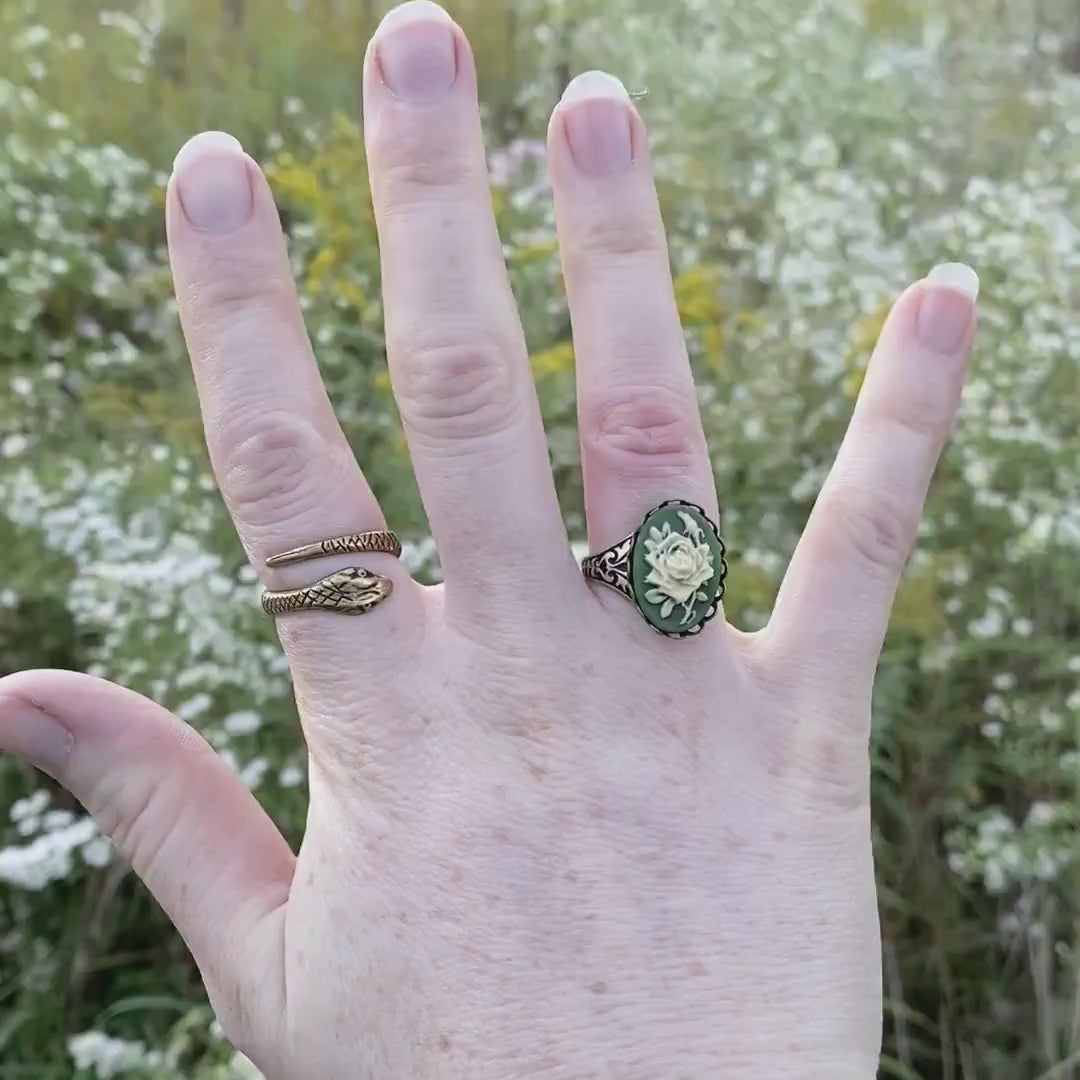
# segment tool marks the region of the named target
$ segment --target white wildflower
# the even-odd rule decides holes
[[[164,1055],[159,1051],[151,1051],[143,1043],[113,1038],[99,1031],[90,1030],[70,1037],[67,1043],[68,1052],[77,1070],[91,1070],[98,1080],[110,1080],[132,1070],[160,1068],[164,1063]]]
[[[51,831],[65,828],[71,825],[75,820],[75,815],[70,810],[62,809],[58,809],[46,812],[43,816],[41,824],[43,829]]]
[[[247,762],[239,771],[240,780],[250,789],[254,789],[260,785],[270,765],[264,757],[256,757]]]
[[[258,714],[252,711],[241,711],[230,714],[226,717],[223,723],[224,730],[231,736],[240,736],[252,734],[258,731],[261,725],[261,720]]]
[[[278,774],[278,782],[282,787],[287,788],[297,787],[303,783],[304,775],[303,771],[296,765],[290,764],[283,767]]]
[[[199,693],[190,698],[177,707],[175,714],[185,721],[190,722],[204,713],[212,704],[212,699],[209,694]]]
[[[991,608],[981,616],[968,624],[968,630],[972,637],[979,639],[987,639],[1000,636],[1005,627],[1005,620],[1001,612],[995,608]]]
[[[0,882],[29,891],[39,891],[52,882],[68,877],[73,869],[73,851],[97,834],[96,826],[90,818],[83,818],[66,827],[43,833],[21,846],[10,846],[0,850]]]
[[[99,868],[106,866],[112,859],[114,848],[110,840],[104,836],[98,836],[84,844],[80,850],[81,857],[88,865]]]
[[[25,452],[30,445],[30,441],[24,434],[11,434],[0,440],[0,456],[10,458],[15,457]]]
[[[38,789],[31,795],[15,801],[11,806],[9,813],[12,822],[17,822],[27,819],[38,819],[49,804],[51,799],[50,793],[44,789]]]

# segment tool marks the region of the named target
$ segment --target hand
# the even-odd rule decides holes
[[[397,9],[378,30],[365,62],[365,129],[380,239],[390,371],[446,583],[424,589],[389,555],[364,556],[362,565],[393,580],[393,595],[364,616],[304,612],[279,618],[310,757],[310,822],[297,857],[240,782],[189,727],[133,693],[74,672],[26,672],[0,681],[0,744],[52,773],[97,817],[186,937],[226,1034],[274,1079],[589,1077],[867,1080],[875,1074],[881,1023],[879,944],[869,825],[868,738],[872,681],[895,587],[915,535],[925,492],[957,408],[973,330],[974,274],[952,266],[911,287],[896,304],[882,333],[844,443],[788,571],[767,629],[747,636],[715,618],[699,636],[675,642],[654,633],[627,599],[581,578],[561,521],[526,356],[490,209],[472,59],[464,37],[439,8],[423,2]],[[350,556],[268,570],[268,555],[315,539],[383,527],[382,515],[331,412],[303,327],[273,201],[258,167],[227,136],[201,135],[179,154],[167,199],[173,270],[215,472],[251,562],[269,588],[294,588],[357,560]],[[681,497],[717,515],[716,495],[676,309],[642,123],[616,80],[593,73],[573,81],[550,124],[550,162],[578,364],[579,414],[591,550],[600,551],[633,531],[651,505]]]

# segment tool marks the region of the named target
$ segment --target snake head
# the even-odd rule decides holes
[[[393,585],[389,578],[376,574],[359,567],[347,567],[333,574],[320,583],[320,588],[325,589],[329,603],[325,605],[345,614],[362,614],[372,608],[391,593]]]

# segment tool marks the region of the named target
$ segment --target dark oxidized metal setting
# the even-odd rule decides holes
[[[674,639],[695,636],[717,614],[723,597],[727,570],[725,547],[717,528],[700,506],[681,500],[668,500],[648,512],[635,532],[603,551],[582,560],[582,571],[585,577],[616,590],[633,603],[647,623],[657,632]]]

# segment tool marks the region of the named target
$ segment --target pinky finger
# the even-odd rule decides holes
[[[906,291],[892,309],[877,344],[847,432],[784,579],[766,636],[769,649],[788,672],[802,672],[862,699],[870,693],[895,591],[915,540],[929,484],[958,410],[974,332],[978,280],[973,270],[961,264],[945,264]]]

